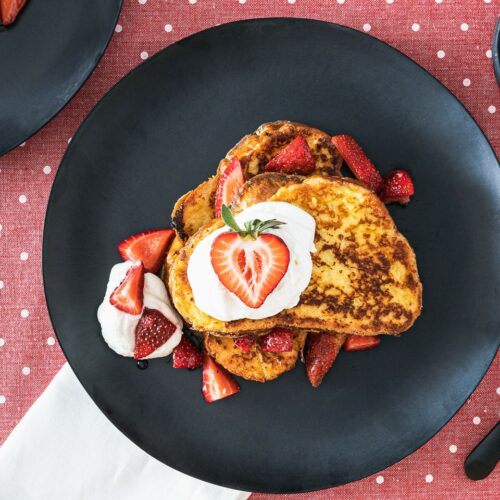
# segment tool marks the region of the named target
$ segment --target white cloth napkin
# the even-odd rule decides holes
[[[192,478],[165,465],[148,455],[129,440],[109,422],[86,393],[69,366],[65,364],[45,391],[29,410],[0,449],[0,500],[130,500],[144,499],[151,500],[244,500],[251,494],[220,487]]]

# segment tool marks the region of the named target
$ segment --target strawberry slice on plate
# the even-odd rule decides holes
[[[202,363],[202,355],[200,351],[196,346],[193,341],[184,335],[183,335],[180,342],[174,350],[173,353],[173,367],[177,368],[197,369]]]
[[[220,219],[221,215],[222,205],[230,206],[234,201],[245,181],[242,167],[240,162],[237,157],[233,157],[229,165],[220,175],[218,179],[215,200],[215,216]]]
[[[151,230],[139,233],[129,237],[118,245],[118,250],[124,261],[142,261],[145,272],[157,273],[164,261],[165,256],[169,246],[175,234],[174,229],[160,229],[156,230]]]
[[[343,346],[344,350],[352,352],[357,351],[365,350],[373,348],[380,344],[381,340],[379,336],[368,336],[348,335],[348,336]]]
[[[25,6],[26,0],[0,0],[0,12],[3,25],[7,26],[8,25],[13,23],[17,17],[22,8]]]
[[[293,332],[288,329],[276,327],[269,334],[264,335],[260,338],[260,342],[261,350],[265,352],[273,352],[277,353],[282,352],[288,352],[292,350],[293,344]]]
[[[255,339],[249,335],[237,338],[234,339],[234,345],[240,349],[243,353],[245,353],[249,352],[251,348],[254,344],[255,343]]]
[[[397,202],[403,204],[410,202],[410,196],[414,195],[414,185],[409,173],[403,169],[397,169],[384,176],[384,183],[380,193],[381,200],[385,203]]]
[[[137,315],[142,312],[143,304],[144,274],[144,268],[142,262],[139,261],[133,264],[128,270],[124,278],[111,294],[109,299],[111,304],[118,309],[128,314]]]
[[[290,257],[288,248],[281,238],[273,234],[263,233],[266,229],[279,227],[282,223],[275,220],[264,221],[254,220],[245,223],[245,230],[239,227],[233,217],[229,208],[223,204],[221,213],[224,221],[232,230],[218,235],[212,243],[210,255],[213,268],[223,286],[238,297],[243,303],[252,308],[259,308],[282,279],[288,268]]]
[[[240,388],[236,382],[226,370],[215,362],[208,354],[204,353],[203,357],[202,392],[206,401],[211,402],[219,400],[230,396],[239,392]]]
[[[142,359],[148,356],[165,343],[166,343],[175,331],[177,327],[170,321],[159,311],[154,309],[144,308],[143,314],[136,327],[135,334],[135,340],[134,359]]]
[[[356,178],[371,188],[374,192],[378,193],[382,187],[383,183],[382,177],[373,164],[366,155],[361,147],[354,138],[348,135],[340,135],[332,137],[332,142],[338,150],[346,163]]]
[[[265,165],[265,171],[272,172],[279,172],[291,174],[301,174],[306,175],[312,173],[315,168],[315,160],[305,139],[301,136],[297,136],[294,140],[283,149],[272,159]]]
[[[339,352],[343,342],[333,334],[317,332],[313,332],[308,334],[306,342],[305,355],[305,360],[306,372],[311,385],[315,388],[319,387],[323,379],[331,368]]]

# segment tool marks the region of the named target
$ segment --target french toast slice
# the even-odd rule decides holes
[[[371,190],[353,179],[334,177],[310,176],[299,182],[279,188],[268,200],[291,203],[312,215],[316,222],[315,244],[317,251],[312,254],[313,270],[309,285],[302,294],[298,305],[271,317],[259,320],[244,319],[226,322],[215,319],[202,311],[196,306],[187,277],[187,266],[194,248],[204,237],[224,225],[220,219],[214,219],[194,234],[177,254],[168,272],[168,286],[176,309],[193,329],[221,336],[234,336],[263,333],[275,327],[354,334],[358,335],[399,334],[410,328],[420,313],[422,302],[422,286],[419,279],[415,255],[407,240],[397,229],[385,206]]]
[[[219,337],[207,334],[204,337],[204,345],[206,350],[217,362],[234,375],[253,381],[266,382],[275,379],[289,370],[293,369],[304,347],[307,334],[305,331],[296,331],[294,335],[292,351],[278,353],[261,351],[258,341],[254,343],[246,354],[234,344],[234,339],[225,337]]]
[[[342,159],[327,133],[309,126],[289,121],[276,121],[261,125],[256,131],[242,138],[226,155],[220,162],[217,169],[217,174],[180,198],[176,203],[172,212],[172,221],[180,239],[185,240],[192,235],[203,225],[215,217],[214,204],[218,176],[225,170],[233,157],[238,157],[243,168],[245,179],[248,180],[260,173],[264,172],[265,165],[281,150],[291,142],[299,135],[303,136],[309,147],[315,161],[315,169],[313,174],[329,176],[341,176],[340,170],[342,163]]]

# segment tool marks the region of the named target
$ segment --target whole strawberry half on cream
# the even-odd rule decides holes
[[[228,207],[223,204],[221,212],[222,218],[231,231],[225,232],[217,236],[211,246],[210,257],[212,266],[220,281],[226,289],[235,294],[243,303],[252,308],[259,308],[264,302],[267,297],[276,287],[282,279],[288,268],[290,260],[290,255],[288,247],[280,237],[269,233],[264,233],[267,229],[280,227],[283,223],[274,219],[263,221],[256,219],[245,222],[244,228],[239,227]]]

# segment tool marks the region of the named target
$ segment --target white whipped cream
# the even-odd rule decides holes
[[[270,229],[266,231],[280,237],[288,247],[290,255],[289,267],[282,279],[259,308],[250,308],[221,283],[211,264],[210,252],[213,241],[220,234],[229,230],[228,225],[218,229],[199,242],[192,254],[188,264],[187,275],[197,307],[210,316],[222,321],[230,321],[244,318],[253,319],[266,318],[297,305],[301,294],[309,283],[312,272],[312,260],[310,252],[315,252],[314,239],[316,223],[313,217],[302,209],[285,202],[263,202],[251,206],[234,217],[241,228],[245,222],[254,219],[266,220],[276,219],[285,223],[276,229]]]
[[[111,349],[122,356],[133,357],[135,344],[135,329],[142,315],[131,315],[116,308],[110,302],[110,296],[114,290],[124,278],[128,270],[134,263],[127,261],[114,265],[111,270],[104,299],[98,309],[97,316],[101,326],[103,338]],[[144,307],[157,310],[176,326],[176,330],[168,340],[144,359],[168,356],[179,343],[183,333],[182,329],[183,325],[182,320],[172,306],[163,281],[152,273],[145,273],[144,280]]]

